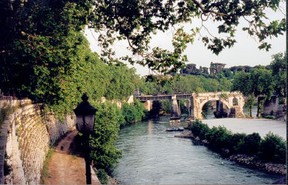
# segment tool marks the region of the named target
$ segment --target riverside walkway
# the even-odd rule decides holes
[[[75,185],[86,184],[85,167],[85,162],[83,158],[70,154],[70,146],[78,132],[75,130],[66,135],[58,144],[56,148],[48,162],[48,170],[46,176],[44,179],[44,184],[51,185],[60,185],[64,184]],[[91,169],[92,177],[92,185],[101,185],[93,169]]]
[[[210,119],[202,120],[202,122],[206,124],[211,128],[214,126],[223,126],[234,133],[242,133],[251,134],[254,132],[259,133],[259,135],[263,138],[267,133],[271,132],[282,137],[283,139],[287,140],[286,136],[287,130],[287,122],[282,120],[261,119],[255,119],[235,118],[224,118],[222,119]]]

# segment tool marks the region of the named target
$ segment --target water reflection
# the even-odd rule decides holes
[[[212,113],[216,110],[215,108],[211,109],[210,108],[206,110],[203,110],[204,116],[205,114],[204,118],[207,119],[215,119],[214,113]],[[256,118],[257,112],[257,106],[253,106],[252,109],[252,117],[255,118]],[[250,114],[248,108],[244,107],[243,109],[244,115],[248,115]]]
[[[149,120],[147,126],[147,133],[148,135],[152,135],[153,125],[153,121],[151,120]]]

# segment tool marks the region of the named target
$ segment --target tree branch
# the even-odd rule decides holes
[[[225,16],[226,14],[219,12],[213,11],[215,10],[206,10],[201,3],[196,0],[192,0],[201,10],[204,14],[208,13],[212,13],[217,15],[220,16]]]

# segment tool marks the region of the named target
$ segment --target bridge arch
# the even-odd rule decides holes
[[[206,103],[212,102],[216,102],[216,111],[221,110],[219,109],[223,110],[222,108],[226,107],[227,109],[227,111],[224,111],[228,113],[230,112],[230,108],[231,108],[228,103],[229,102],[217,99],[209,99],[211,100],[206,100],[202,102],[199,106],[199,110],[201,111],[200,113],[202,117],[200,118],[196,118],[199,119],[203,119],[203,108]],[[220,106],[220,104],[221,103],[225,106]]]
[[[214,98],[215,99],[208,99],[204,101],[201,103],[200,103],[199,107],[202,111],[203,106],[210,101],[220,101],[227,107],[228,107],[229,110],[231,107],[228,102],[223,100]]]
[[[194,93],[192,94],[193,98],[193,118],[196,119],[203,119],[202,113],[202,109],[205,104],[210,101],[219,101],[223,103],[229,110],[230,111],[233,110],[233,117],[243,117],[244,115],[243,113],[244,99],[243,95],[239,92],[210,92],[208,93]]]

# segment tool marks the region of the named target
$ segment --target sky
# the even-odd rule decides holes
[[[259,44],[256,39],[248,35],[248,33],[244,32],[239,28],[236,33],[236,42],[233,47],[224,49],[219,55],[216,55],[206,48],[202,42],[200,36],[196,37],[192,45],[188,46],[185,52],[188,58],[188,62],[187,64],[191,63],[196,64],[196,68],[205,67],[210,67],[210,62],[217,63],[224,63],[226,68],[234,66],[241,66],[246,65],[251,66],[262,65],[266,65],[270,64],[272,60],[272,56],[278,53],[284,53],[286,50],[286,34],[267,40],[272,46],[269,51],[263,50],[258,49]],[[172,50],[171,39],[174,29],[171,29],[164,33],[160,32],[153,36],[152,35],[151,46],[158,46],[163,48]],[[90,43],[90,47],[92,51],[99,52],[99,48],[97,45],[97,34],[92,30],[86,29],[84,33]],[[284,3],[281,7],[282,11],[275,12],[271,11],[267,12],[268,17],[270,20],[281,19],[287,16],[283,14],[286,12]],[[127,46],[125,42],[122,41],[115,44],[116,52],[116,56],[122,56],[128,53]],[[134,67],[137,73],[142,76],[150,74],[157,74],[145,67],[138,65],[131,66],[129,67]],[[209,30],[213,34],[217,36],[217,31],[215,28],[217,27],[214,23],[210,22],[206,22],[205,25]],[[189,29],[192,26],[200,26],[200,20],[196,20],[191,23],[184,25],[185,29]],[[201,33],[203,35],[207,34],[206,30],[202,30]],[[246,24],[243,20],[240,25]]]

